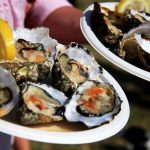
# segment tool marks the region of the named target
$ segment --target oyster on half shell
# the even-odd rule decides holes
[[[90,79],[96,80],[100,79],[102,69],[101,68],[94,58],[94,57],[86,48],[79,44],[74,42],[73,41],[70,45],[66,46],[66,50],[65,50],[62,52],[58,52],[55,63],[53,68],[52,75],[52,82],[53,86],[64,92],[65,94],[69,96],[75,91],[79,84],[81,84],[87,80]]]
[[[113,24],[116,24],[117,20],[116,22],[117,17],[115,17],[115,13],[111,11],[106,8],[101,7],[99,3],[98,2],[94,2],[94,8],[91,15],[91,25],[92,29],[97,37],[106,47],[110,48],[110,50],[113,50],[117,44],[118,44],[120,39],[122,38],[123,34],[121,30]]]
[[[52,39],[49,35],[49,29],[44,27],[40,27],[31,29],[23,28],[17,28],[13,33],[14,37],[14,41],[16,42],[20,39],[23,39],[25,41],[29,41],[28,45],[27,43],[21,43],[27,48],[32,43],[37,43],[37,45],[31,45],[34,46],[38,46],[39,50],[41,50],[41,48],[44,48],[45,50],[49,50],[51,51],[51,55],[54,55],[56,51],[55,52],[56,48],[57,44],[58,46],[58,42],[54,39]],[[44,46],[42,47],[41,47],[41,43]]]
[[[53,56],[55,55],[56,51],[56,47],[58,43],[58,42],[50,37],[49,36],[49,28],[40,27],[29,30],[31,29],[22,28],[18,28],[13,32],[16,49],[17,53],[14,61],[0,61],[0,66],[10,71],[11,73],[15,78],[17,82],[18,83],[26,81],[41,82],[46,81],[46,79],[50,79],[51,74],[51,70],[53,66],[54,62]],[[47,81],[50,82],[50,80]]]
[[[24,81],[32,81],[36,82],[40,81],[41,82],[45,82],[47,80],[49,82],[50,82],[49,78],[51,74],[51,70],[53,66],[53,61],[54,60],[50,59],[39,63],[27,62],[10,61],[0,61],[0,66],[8,70],[12,75],[15,79],[17,83],[20,83]]]
[[[125,56],[124,59],[127,60],[131,60],[135,59],[140,60],[140,61],[147,70],[150,71],[150,22],[146,22],[148,23],[145,23],[136,28],[133,29],[126,34],[124,36],[122,40],[120,50],[125,52]]]
[[[45,84],[36,84],[31,82],[27,82],[22,85],[21,92],[21,105],[19,111],[19,119],[21,122],[21,123],[26,125],[29,124],[49,123],[51,122],[63,120],[63,116],[61,114],[61,110],[63,110],[63,106],[67,99],[67,97],[61,92],[57,90],[50,86],[48,86]]]
[[[69,102],[66,106],[66,109],[64,114],[67,120],[71,122],[81,122],[88,126],[88,127],[92,127],[104,124],[110,122],[117,113],[119,113],[119,112],[121,108],[121,101],[117,94],[111,85],[105,83],[101,83],[96,81],[89,80],[80,85],[76,91],[73,95]]]
[[[49,35],[49,28],[39,27],[37,28],[30,29],[24,28],[18,28],[13,32],[16,49],[17,53],[15,59],[16,60],[20,62],[32,62],[37,63],[45,61],[49,59],[49,57],[53,57],[55,55],[56,51],[56,47],[58,44],[58,42],[54,39],[52,39]]]

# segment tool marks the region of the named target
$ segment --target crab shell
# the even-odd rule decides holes
[[[14,78],[13,77],[6,69],[0,67],[0,117],[2,117],[8,114],[15,106],[18,103],[19,99],[19,89]]]
[[[87,81],[80,85],[77,90],[73,95],[69,102],[66,106],[66,109],[64,114],[67,120],[71,122],[81,122],[85,124],[86,126],[91,127],[98,126],[109,122],[113,120],[114,116],[118,114],[121,108],[121,101],[117,94],[111,85],[94,81]]]
[[[21,104],[19,112],[19,116],[20,116],[19,120],[20,120],[22,124],[33,124],[46,123],[63,120],[62,112],[63,110],[63,106],[66,101],[68,98],[61,92],[57,90],[50,86],[48,86],[45,84],[36,84],[31,82],[27,82],[22,85],[21,96]]]
[[[81,45],[77,44],[79,43],[72,42],[69,46],[66,46],[66,50],[62,52],[58,51],[52,73],[52,82],[53,86],[57,88],[61,91],[63,91],[66,95],[70,96],[75,91],[77,87],[88,79],[99,80],[101,81],[102,69],[99,64],[95,61],[94,57],[86,48]]]

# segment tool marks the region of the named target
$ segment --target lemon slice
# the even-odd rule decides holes
[[[15,57],[16,51],[13,39],[13,33],[10,26],[7,22],[0,18],[0,59],[11,60],[13,60]]]
[[[115,10],[116,13],[118,14],[122,14],[123,13],[128,9],[134,9],[140,11],[144,11],[148,13],[150,13],[150,1],[148,0],[120,0],[120,2],[116,5]]]

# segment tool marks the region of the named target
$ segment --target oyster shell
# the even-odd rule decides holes
[[[100,6],[101,5],[97,2],[94,2],[94,8],[92,12],[91,19],[91,25],[92,29],[97,37],[104,45],[112,50],[113,50],[118,43],[119,41],[119,39],[121,39],[123,35],[122,31],[114,25],[117,21],[114,20],[117,18],[113,12],[109,10],[109,12],[108,13],[108,9]],[[110,14],[112,15],[107,15]]]
[[[128,32],[132,29],[137,27],[141,24],[146,23],[144,22],[149,22],[150,20],[150,14],[149,14],[145,12],[139,11],[132,9],[130,9],[126,11],[121,17],[122,22],[123,26],[122,25],[123,29],[122,27],[124,33]]]
[[[15,80],[11,74],[5,69],[0,67],[0,117],[2,117],[8,114],[15,106],[18,103],[19,99],[19,89],[15,81]]]
[[[51,51],[49,50],[44,49],[44,46],[40,43],[32,43],[28,41],[26,41],[23,39],[18,39],[20,40],[16,41],[15,46],[16,44],[17,53],[16,60],[17,60],[21,62],[33,62],[37,63],[42,62],[48,59],[51,55]]]
[[[21,123],[24,124],[31,124],[46,123],[63,120],[63,115],[62,117],[61,112],[63,109],[62,105],[63,106],[67,99],[67,97],[61,92],[45,84],[37,84],[29,82],[25,83],[24,84],[21,91],[21,100],[22,105],[20,108],[19,114]]]
[[[14,77],[17,83],[21,83],[25,81],[44,82],[48,82],[49,85],[50,83],[51,70],[53,66],[53,59],[50,59],[39,63],[27,62],[21,62],[23,63],[16,61],[0,61],[0,66],[8,70]]]
[[[32,43],[38,43],[42,44],[45,50],[50,50],[51,52],[52,57],[55,53],[56,47],[58,43],[55,39],[52,39],[49,35],[49,29],[44,27],[37,27],[39,28],[34,28],[30,30],[31,29],[23,28],[18,28],[14,31],[13,36],[14,34],[14,41],[16,42],[20,39],[24,39],[26,41],[30,41]]]
[[[147,70],[150,71],[150,35],[150,22],[147,22],[134,29],[133,29],[126,34],[124,36],[121,43],[121,47],[120,49],[124,50],[126,54],[124,59],[128,60],[128,61],[132,60],[136,60],[140,61]]]
[[[58,51],[58,53],[56,57],[56,61],[53,68],[52,75],[52,82],[53,86],[57,88],[61,91],[62,91],[69,96],[73,93],[79,84],[83,83],[84,82],[89,79],[97,80],[101,80],[100,78],[102,69],[101,68],[97,62],[95,61],[94,57],[87,49],[80,45],[72,42],[69,46],[67,46],[65,51],[62,52]]]
[[[50,59],[51,62],[56,51],[56,47],[58,43],[55,39],[52,39],[49,35],[49,30],[48,28],[40,27],[38,28],[34,28],[30,30],[31,29],[23,28],[18,28],[14,31],[13,36],[14,34],[14,41],[16,46],[17,54],[15,60],[19,62],[29,62],[40,63]]]
[[[45,61],[54,56],[56,52],[56,47],[58,44],[58,42],[54,39],[52,39],[49,35],[49,30],[48,28],[40,27],[38,28],[34,28],[30,30],[31,29],[23,28],[18,28],[14,31],[13,36],[14,34],[14,41],[16,46],[17,52],[17,54],[15,60],[19,61],[20,62],[32,62],[37,63]]]
[[[50,80],[51,72],[54,62],[53,58],[56,52],[56,47],[58,43],[57,41],[49,37],[49,29],[47,28],[41,27],[39,28],[35,28],[30,30],[25,28],[17,28],[14,32],[14,39],[16,47],[17,53],[14,61],[0,61],[0,65],[10,71],[15,78],[18,84],[19,83],[27,80],[37,82],[48,82],[48,84],[50,84]]]
[[[111,121],[116,114],[120,111],[121,107],[121,101],[117,94],[111,85],[94,81],[87,81],[80,85],[77,90],[73,95],[70,101],[66,106],[66,110],[64,114],[67,120],[71,122],[82,122],[89,127],[92,127],[100,125]]]

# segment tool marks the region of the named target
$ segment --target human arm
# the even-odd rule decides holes
[[[15,150],[30,150],[30,141],[19,137],[14,137],[14,146]]]
[[[44,0],[45,2],[47,1],[47,6],[46,6],[42,3],[41,5],[40,0],[38,0],[39,2],[39,4],[35,4],[29,13],[26,18],[26,27],[33,28],[31,27],[43,26],[48,27],[50,30],[50,36],[53,38],[57,39],[58,41],[59,42],[63,44],[67,44],[73,41],[76,42],[83,43],[87,42],[86,41],[81,31],[80,26],[80,18],[82,14],[82,12],[81,10],[74,7],[64,0],[63,1],[65,2],[61,4],[57,4],[55,3],[59,0]],[[48,4],[53,6],[54,7],[49,7]],[[43,14],[43,17],[40,15]],[[39,12],[41,11],[42,13]]]
[[[82,15],[82,11],[73,7],[69,7],[65,6],[67,7],[62,7],[56,10],[46,18],[44,22],[40,25],[51,28],[50,29],[50,35],[56,39],[61,43],[66,44],[72,42],[72,41],[81,43],[85,43],[86,41],[81,31],[80,26],[80,16]]]

